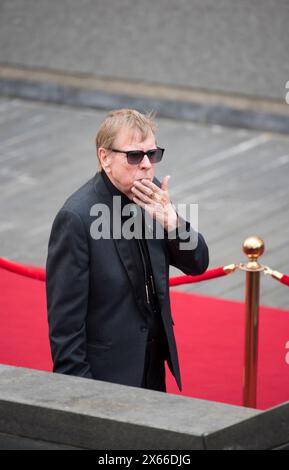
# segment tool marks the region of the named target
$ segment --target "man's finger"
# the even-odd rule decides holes
[[[147,203],[151,202],[150,201],[151,193],[149,194],[146,192],[141,191],[143,190],[138,190],[134,185],[131,190],[135,195],[137,198],[142,200]]]
[[[135,181],[133,187],[139,189],[137,190],[141,191],[149,196],[151,196],[151,195],[153,191],[153,187],[151,186],[146,185],[139,181]]]
[[[140,181],[142,182],[136,182],[134,183],[137,187],[139,183],[147,188],[150,188],[152,191],[157,192],[161,189],[155,184],[149,180],[148,179],[144,179]]]
[[[169,175],[168,175],[164,177],[161,184],[161,189],[165,191],[168,191],[168,186],[169,180],[171,176]]]

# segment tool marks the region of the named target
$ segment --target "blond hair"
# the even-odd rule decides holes
[[[112,148],[117,134],[120,129],[124,127],[132,131],[138,131],[144,141],[147,138],[150,131],[155,135],[156,129],[153,113],[144,114],[132,109],[120,109],[118,110],[110,111],[98,130],[96,137],[96,142],[97,156],[98,154],[98,149],[101,147],[108,149]],[[101,169],[101,165],[99,160],[99,172]]]

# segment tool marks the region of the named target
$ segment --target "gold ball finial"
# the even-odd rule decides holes
[[[248,270],[258,270],[262,267],[261,266],[258,262],[258,258],[264,253],[265,245],[264,241],[259,237],[257,236],[251,236],[246,239],[243,244],[243,252],[245,253],[249,260],[246,266]]]
[[[265,245],[263,240],[260,237],[256,236],[251,236],[246,239],[243,244],[243,251],[247,256],[249,259],[253,260],[257,260],[264,252]]]

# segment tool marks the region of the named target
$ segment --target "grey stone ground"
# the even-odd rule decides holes
[[[284,101],[286,83],[289,79],[288,53],[289,47],[288,22],[289,18],[289,5],[287,0],[147,0],[143,1],[127,0],[0,0],[0,62],[49,69],[63,70],[73,74],[77,72],[90,73],[96,76],[139,80],[230,93],[237,93],[257,97],[275,98]]]
[[[172,174],[170,185],[172,198],[175,203],[199,203],[199,229],[205,236],[210,248],[211,261],[210,267],[245,261],[241,248],[244,238],[256,233],[265,239],[266,252],[262,259],[263,263],[283,272],[289,272],[288,236],[289,232],[288,178],[289,162],[289,137],[265,133],[228,129],[217,126],[203,126],[190,123],[158,118],[158,143],[167,148],[164,160],[156,169],[156,175],[161,178],[166,174]],[[44,266],[50,229],[54,216],[66,197],[94,174],[96,166],[94,143],[95,132],[105,113],[96,111],[64,107],[2,98],[0,102],[0,138],[1,142],[0,169],[1,198],[0,203],[0,225],[1,255],[25,263]],[[242,300],[244,296],[244,273],[237,272],[222,279],[212,280],[202,284],[188,285],[178,289],[221,297]],[[262,304],[289,308],[289,289],[270,278],[262,277]],[[172,270],[171,275],[177,274],[177,270]]]

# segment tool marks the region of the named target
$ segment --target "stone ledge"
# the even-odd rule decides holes
[[[104,79],[84,74],[72,75],[58,71],[41,70],[19,66],[0,65],[0,94],[4,96],[82,107],[108,110],[123,107],[131,107],[144,111],[153,110],[160,117],[189,120],[196,122],[269,131],[272,132],[289,133],[289,105],[279,100],[255,98],[239,95],[232,95],[188,88],[183,88],[153,83],[114,79]]]
[[[60,445],[90,449],[137,449],[173,449],[205,449],[207,436],[239,423],[249,418],[258,416],[260,411],[213,402],[157,392],[103,382],[43,372],[27,369],[0,365],[0,433],[35,440],[35,439]]]

